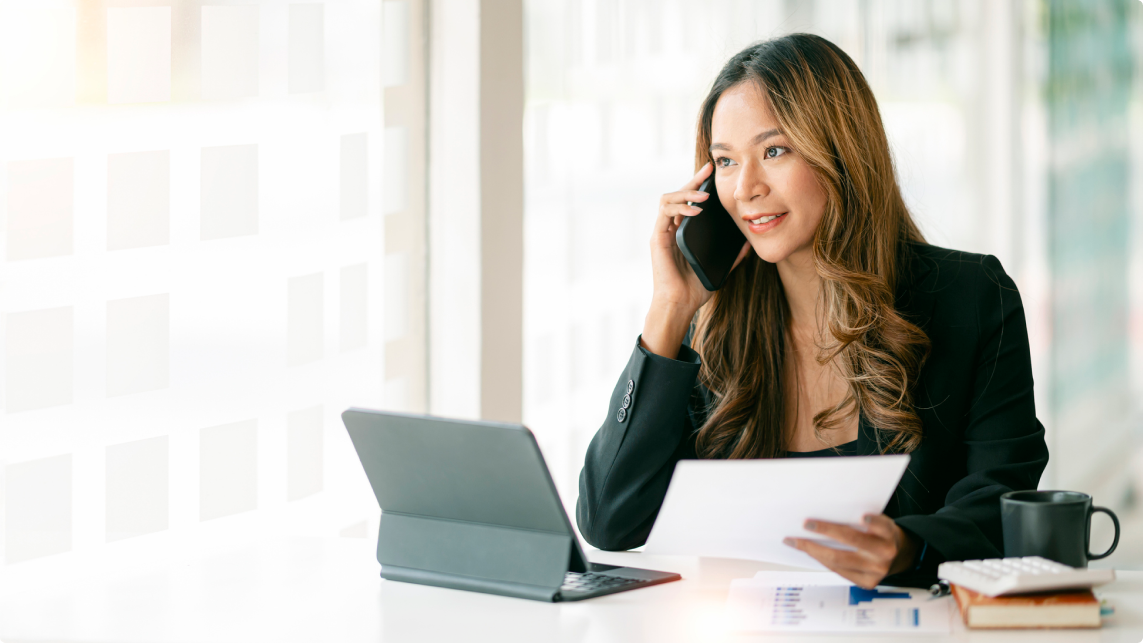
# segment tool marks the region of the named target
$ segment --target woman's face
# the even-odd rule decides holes
[[[716,174],[716,187],[720,200],[761,259],[773,263],[784,261],[794,255],[808,253],[815,233],[823,215],[827,198],[812,169],[782,134],[760,90],[751,82],[739,84],[724,92],[716,104],[712,117],[711,148]]]

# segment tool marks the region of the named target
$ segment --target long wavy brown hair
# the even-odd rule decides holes
[[[720,72],[701,108],[696,146],[695,170],[713,159],[710,151],[713,110],[722,93],[741,83],[753,83],[761,90],[781,131],[814,172],[828,199],[812,247],[816,270],[821,279],[820,310],[832,341],[818,348],[818,363],[834,362],[849,391],[840,403],[813,416],[815,433],[840,427],[854,413],[861,412],[872,426],[881,452],[910,452],[919,445],[923,430],[910,393],[931,346],[925,333],[894,310],[894,295],[899,273],[899,254],[905,242],[925,242],[901,196],[876,100],[858,66],[838,46],[816,35],[795,34],[754,44],[731,58]],[[785,383],[789,341],[789,309],[776,266],[750,253],[699,313],[692,344],[703,359],[699,379],[713,394],[708,414],[695,439],[700,457],[761,458],[781,456],[786,450],[784,429],[788,411]]]

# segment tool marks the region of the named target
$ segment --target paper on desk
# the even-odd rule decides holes
[[[732,629],[739,631],[772,632],[948,633],[951,629],[952,599],[948,597],[932,600],[927,590],[881,587],[868,591],[846,582],[835,582],[833,574],[806,572],[760,572],[755,578],[732,580],[728,601],[728,614]]]
[[[825,569],[813,557],[781,543],[784,537],[813,538],[830,545],[845,548],[802,529],[807,518],[859,525],[865,513],[882,513],[909,461],[908,455],[789,459],[733,460],[683,460],[677,464],[662,506],[646,544],[646,553],[750,559],[815,569]]]

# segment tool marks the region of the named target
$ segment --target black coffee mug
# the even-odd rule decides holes
[[[1120,535],[1119,520],[1111,510],[1101,507],[1093,507],[1091,496],[1080,492],[1064,491],[1012,491],[1000,496],[1004,545],[1004,555],[1008,557],[1039,556],[1078,568],[1086,568],[1088,561],[1105,558],[1116,549]],[[1091,518],[1096,511],[1106,513],[1113,521],[1115,529],[1113,542],[1108,550],[1100,554],[1091,554],[1089,550]]]

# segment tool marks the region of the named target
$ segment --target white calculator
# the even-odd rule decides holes
[[[1115,579],[1114,569],[1085,569],[1075,568],[1037,556],[977,560],[943,562],[938,568],[938,578],[991,597],[1002,595],[1068,589],[1085,589],[1110,582]]]

